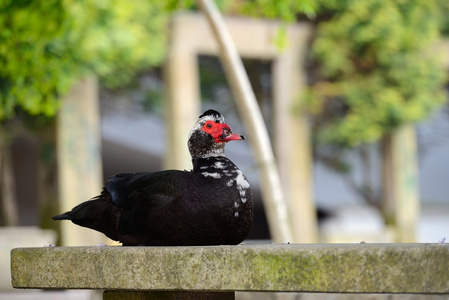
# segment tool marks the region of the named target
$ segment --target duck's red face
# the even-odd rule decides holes
[[[227,124],[223,123],[217,123],[211,120],[207,120],[201,129],[201,130],[210,135],[213,137],[216,143],[225,143],[234,140],[243,140],[245,139],[243,135],[240,135],[232,133],[230,128]]]

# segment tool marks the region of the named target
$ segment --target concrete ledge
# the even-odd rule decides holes
[[[440,294],[449,293],[449,245],[426,244],[301,244],[275,245],[214,246],[208,247],[69,247],[23,248],[13,249],[11,253],[12,285],[17,288],[77,289],[135,290],[176,291],[272,291],[352,293],[425,293]]]

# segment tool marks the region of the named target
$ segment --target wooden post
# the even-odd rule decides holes
[[[60,205],[61,213],[70,210],[75,206],[101,193],[102,179],[102,171],[100,151],[100,133],[98,99],[98,88],[96,78],[91,77],[82,80],[73,86],[72,90],[63,98],[57,119],[57,143],[58,177]],[[71,246],[80,245],[91,245],[105,242],[106,238],[101,233],[75,225],[68,221],[63,221],[61,225],[61,240],[63,245]]]
[[[418,174],[417,157],[416,134],[413,125],[405,125],[386,137],[382,140],[382,171],[383,197],[382,208],[385,221],[387,226],[391,226],[394,231],[396,242],[416,242],[417,225],[419,218],[419,197]]]
[[[240,113],[243,118],[243,122],[248,131],[252,133],[249,139],[251,144],[259,174],[260,185],[262,191],[265,210],[269,226],[271,237],[275,242],[293,242],[294,239],[287,207],[283,192],[278,170],[268,132],[261,113],[256,99],[235,44],[225,23],[218,9],[212,0],[197,0],[196,2],[208,19],[210,26],[219,45],[220,58],[223,65],[227,80],[235,99],[235,103]]]

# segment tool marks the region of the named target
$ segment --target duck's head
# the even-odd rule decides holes
[[[231,129],[224,121],[223,115],[215,110],[209,109],[199,116],[198,120],[190,132],[188,143],[188,147],[192,158],[204,158],[214,156],[224,156],[224,147],[227,142],[235,140],[245,140],[244,136],[232,133]]]

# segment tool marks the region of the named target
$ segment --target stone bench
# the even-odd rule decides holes
[[[15,288],[34,289],[102,289],[104,299],[234,299],[234,291],[318,292],[323,293],[382,293],[449,294],[449,245],[431,244],[255,244],[251,245],[194,247],[65,247],[21,248],[13,249],[11,253],[11,264],[12,284]]]

